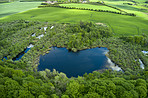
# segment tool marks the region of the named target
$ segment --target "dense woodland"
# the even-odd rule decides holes
[[[55,70],[51,71],[47,69],[45,71],[35,72],[17,70],[7,67],[7,64],[11,64],[9,63],[5,64],[1,64],[0,67],[0,97],[3,98],[50,98],[60,98],[58,97],[65,98],[126,98],[124,97],[131,98],[145,98],[147,97],[148,77],[148,71],[144,70],[145,71],[133,71],[129,69],[124,72],[118,72],[110,70],[107,70],[102,73],[98,71],[94,71],[93,73],[85,74],[83,76],[76,78],[67,78],[65,74],[63,73],[59,73]],[[15,65],[16,64],[12,64],[12,66]]]
[[[146,98],[148,93],[147,89],[148,85],[148,57],[141,52],[143,50],[147,50],[148,41],[148,37],[144,34],[140,36],[127,36],[115,37],[111,30],[107,25],[103,24],[97,24],[90,22],[82,22],[75,24],[71,24],[67,23],[59,24],[45,22],[45,23],[31,21],[21,20],[10,22],[0,23],[0,59],[4,59],[0,61],[0,98],[8,98],[6,97],[15,98],[64,98],[121,98],[125,97],[130,98]],[[111,69],[98,71],[94,71],[93,73],[85,74],[82,76],[67,78],[66,74],[60,72],[60,73],[55,70],[51,71],[48,68],[44,71],[37,71],[37,67],[39,63],[39,56],[48,53],[51,46],[65,47],[71,51],[76,52],[85,49],[96,47],[107,47],[110,53],[106,54],[114,63],[122,68],[124,72],[120,72],[112,71]],[[18,61],[11,60],[28,47],[31,44],[35,45]],[[140,64],[138,59],[141,59],[145,66],[145,70],[140,68]],[[36,38],[43,33],[45,35],[41,38]],[[7,60],[2,58],[7,56]],[[47,30],[44,30],[44,27],[47,27]],[[35,34],[35,36],[31,35]]]

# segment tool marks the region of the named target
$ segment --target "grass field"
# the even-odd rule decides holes
[[[0,18],[3,17],[13,14],[20,12],[21,12],[34,8],[36,8],[39,4],[40,6],[41,2],[14,2],[12,3],[5,3],[7,4],[4,3],[0,4]]]
[[[91,2],[104,1],[116,1],[114,2],[119,1],[126,1],[124,0],[90,0]],[[144,2],[148,0],[146,0],[132,0],[138,2]],[[128,1],[129,0],[127,0],[127,1]]]
[[[85,10],[69,9],[57,8],[51,7],[47,7],[49,8],[43,8],[33,9],[25,12],[19,13],[5,17],[0,19],[0,22],[5,21],[10,21],[18,19],[35,20],[43,21],[47,21],[53,23],[55,22],[60,23],[75,23],[81,21],[79,20],[86,21],[91,21],[97,23],[104,23],[111,27],[112,30],[115,34],[115,36],[120,36],[124,34],[125,35],[136,35],[144,33],[148,35],[148,21],[139,17],[137,17],[122,15],[116,14],[104,12],[98,12]]]
[[[101,5],[97,4],[99,5],[86,4],[79,4],[75,3],[71,3],[69,4],[60,4],[60,6],[73,7],[80,8],[84,8],[95,9],[106,10],[110,11],[121,12],[117,10],[110,7],[104,6],[105,5]]]
[[[143,6],[146,5],[148,6],[148,4],[144,3],[146,0],[132,0],[140,3],[137,3],[137,5],[132,5],[122,4],[124,3],[128,3],[135,4],[133,2],[129,1],[120,1],[106,0],[100,0],[106,2],[105,3],[105,4],[113,6],[121,9],[129,13],[134,13],[138,16],[137,17],[145,18],[144,19],[148,20],[148,7],[145,7]],[[100,1],[98,0],[90,0],[91,2],[95,2]]]
[[[123,1],[105,1],[106,4],[117,7],[127,12],[131,13],[135,13],[137,16],[138,17],[144,18],[144,19],[148,20],[148,8],[140,5],[141,4],[135,5],[127,5],[122,3],[131,3],[133,2]]]

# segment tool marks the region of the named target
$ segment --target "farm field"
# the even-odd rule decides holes
[[[32,9],[33,8],[37,8],[38,4],[39,6],[41,2],[15,2],[11,3],[4,3],[0,4],[0,18],[3,17],[13,14],[14,14],[28,10]]]
[[[97,4],[99,5],[87,4],[80,4],[73,3],[69,4],[60,4],[60,6],[73,7],[80,8],[84,8],[95,9],[106,10],[110,11],[121,12],[117,10],[110,7],[104,6],[105,5],[101,5]]]
[[[53,7],[50,7],[46,8],[40,8],[34,9],[24,12],[16,14],[1,18],[0,21],[10,21],[18,19],[35,20],[43,21],[47,21],[53,23],[57,22],[58,23],[74,23],[78,22],[82,20],[83,21],[91,21],[95,23],[104,23],[109,26],[111,27],[112,31],[113,31],[115,36],[128,35],[135,35],[142,34],[144,33],[148,35],[148,30],[147,26],[148,22],[143,19],[139,17],[137,17],[122,15],[116,14],[104,12],[99,12],[83,10],[71,9],[57,8]]]

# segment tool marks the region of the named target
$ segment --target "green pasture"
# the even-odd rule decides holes
[[[119,2],[122,1],[121,2],[125,0],[89,0],[92,2],[103,1],[114,1],[112,2],[116,1],[114,2],[119,1]],[[133,0],[133,1],[140,2],[144,2],[148,0]],[[127,0],[127,1],[131,1],[131,0]]]
[[[4,3],[0,4],[0,17],[3,17],[13,14],[20,12],[22,12],[30,9],[35,8],[42,3],[40,2],[14,2],[12,3],[5,3],[7,4]]]
[[[99,5],[87,4],[83,4],[75,3],[72,3],[68,4],[60,4],[60,6],[73,7],[80,8],[84,8],[95,9],[106,10],[110,11],[121,12],[113,8],[102,5],[97,4]]]
[[[148,0],[135,0],[133,1],[140,2],[144,2]]]
[[[148,20],[148,8],[141,5],[141,4],[136,5],[132,5],[122,4],[125,3],[129,3],[133,4],[133,2],[125,1],[104,1],[106,4],[117,7],[127,12],[131,13],[135,13],[137,16],[138,17],[144,18],[144,19]]]
[[[6,21],[10,21],[20,19],[32,20],[37,21],[35,20],[43,21],[47,21],[53,23],[74,23],[78,22],[82,20],[83,21],[91,21],[95,23],[104,23],[109,26],[111,27],[112,31],[113,31],[115,36],[128,35],[135,35],[142,34],[144,33],[148,35],[148,21],[139,17],[135,17],[131,16],[123,15],[116,14],[104,12],[98,12],[85,10],[71,9],[57,8],[53,7],[49,7],[47,8],[39,8],[30,10],[25,12],[19,13],[12,15],[6,17],[0,18],[0,22]]]

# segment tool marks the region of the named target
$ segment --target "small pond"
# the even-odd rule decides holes
[[[19,53],[16,57],[11,60],[16,61],[17,61],[21,59],[24,55],[26,53],[30,50],[30,48],[26,48],[23,52]]]
[[[68,77],[77,77],[78,75],[81,76],[86,73],[90,73],[96,70],[106,69],[106,65],[110,65],[108,61],[108,58],[104,55],[109,51],[108,49],[103,47],[101,48],[95,48],[83,50],[76,52],[71,52],[66,49],[67,48],[62,48],[52,47],[52,49],[48,54],[42,55],[41,54],[38,68],[39,71],[45,70],[47,68],[51,70],[56,69],[57,71],[65,73]]]

